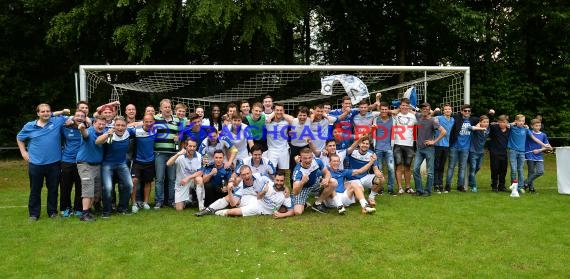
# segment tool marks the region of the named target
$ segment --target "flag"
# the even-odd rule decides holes
[[[328,76],[321,78],[321,94],[326,95],[332,95],[333,87],[334,83],[340,82],[344,88],[346,93],[351,99],[352,105],[359,103],[360,101],[369,97],[368,87],[358,78],[354,76],[350,75],[343,74],[341,75],[334,75]]]

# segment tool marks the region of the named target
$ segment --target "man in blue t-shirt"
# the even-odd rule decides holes
[[[461,111],[454,117],[455,121],[450,134],[449,145],[450,145],[449,162],[447,173],[445,190],[450,191],[453,174],[456,165],[458,165],[457,186],[457,190],[461,192],[466,192],[465,186],[464,188],[466,167],[471,143],[471,126],[475,126],[479,119],[471,116],[471,108],[469,104],[461,105]]]
[[[135,136],[134,149],[135,153],[133,157],[132,173],[133,187],[131,198],[133,204],[132,211],[136,213],[140,207],[148,211],[150,207],[148,203],[151,189],[151,184],[155,177],[155,168],[154,143],[155,135],[151,128],[155,121],[153,115],[149,114],[146,114],[143,119],[143,123],[141,126],[135,127],[134,138]],[[137,189],[136,185],[138,185],[141,183],[143,191],[143,200],[137,202]]]
[[[37,221],[40,215],[41,207],[41,190],[43,186],[43,180],[46,179],[46,188],[48,189],[47,206],[48,215],[51,219],[57,217],[58,182],[60,177],[61,145],[61,136],[60,132],[61,128],[66,122],[67,118],[63,117],[52,117],[51,109],[48,104],[41,104],[36,107],[38,119],[27,123],[24,126],[19,132],[17,136],[17,143],[22,157],[28,162],[30,186],[30,192],[28,206],[30,221]]]
[[[77,155],[77,164],[78,172],[82,182],[82,211],[81,221],[95,221],[95,218],[89,211],[94,202],[99,202],[101,195],[101,163],[103,159],[103,149],[102,144],[96,144],[96,139],[105,133],[104,129],[105,129],[106,122],[105,118],[101,116],[97,116],[93,122],[91,127],[87,128],[83,125],[79,125],[78,127],[81,132],[83,139]]]
[[[101,173],[103,188],[103,207],[102,218],[109,218],[112,210],[111,190],[113,185],[113,173],[117,174],[119,181],[119,201],[117,209],[117,213],[122,214],[130,214],[127,208],[131,196],[133,185],[131,178],[130,171],[126,163],[126,155],[129,148],[129,138],[135,134],[134,128],[127,130],[127,123],[123,116],[117,116],[114,120],[114,128],[110,128],[106,133],[98,137],[95,142],[97,144],[105,144],[104,149],[104,157],[102,163]]]
[[[327,209],[323,202],[324,200],[334,197],[337,184],[336,180],[331,178],[329,170],[324,165],[320,159],[314,159],[313,154],[309,148],[305,148],[300,151],[300,161],[296,166],[293,172],[293,181],[292,201],[294,205],[294,209],[295,215],[300,215],[303,213],[308,196],[311,195],[317,197],[316,201],[312,208],[316,211],[322,213],[326,213]]]

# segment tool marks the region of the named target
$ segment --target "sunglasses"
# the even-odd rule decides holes
[[[464,109],[463,112],[471,112],[471,110],[469,109]]]

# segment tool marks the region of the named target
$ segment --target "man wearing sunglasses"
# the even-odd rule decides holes
[[[467,189],[464,187],[465,179],[465,174],[471,141],[471,126],[475,126],[478,122],[478,117],[471,116],[471,106],[467,104],[462,105],[459,113],[454,116],[455,122],[452,128],[449,143],[450,148],[449,157],[449,163],[447,171],[446,184],[445,189],[449,191],[454,171],[456,165],[458,165],[457,186],[457,190],[464,193]]]

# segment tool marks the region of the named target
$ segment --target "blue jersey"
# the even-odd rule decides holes
[[[445,147],[449,147],[449,141],[454,123],[455,123],[455,119],[452,117],[448,120],[445,116],[441,115],[437,116],[438,122],[439,120],[439,125],[445,129],[446,133],[447,134],[436,143],[434,144],[437,146]],[[435,131],[435,138],[437,138],[441,135],[439,129]]]
[[[301,181],[303,175],[308,175],[309,179],[307,183],[302,187],[310,187],[314,185],[319,182],[319,180],[323,175],[323,171],[325,167],[321,160],[317,158],[311,160],[312,161],[309,167],[307,168],[302,167],[301,163],[297,163],[293,171],[293,181]]]
[[[469,150],[471,145],[471,124],[469,118],[464,118],[463,121],[461,128],[457,137],[457,141],[454,143],[453,148],[461,150]]]
[[[72,126],[63,126],[61,130],[61,135],[62,133],[64,139],[64,143],[62,153],[62,161],[68,163],[76,163],[76,157],[81,145],[82,140],[82,136],[80,130],[74,125]]]
[[[51,117],[43,127],[36,125],[38,120],[31,121],[25,124],[23,128],[18,132],[17,139],[23,142],[25,141],[29,141],[27,146],[29,157],[29,162],[33,164],[40,165],[50,164],[61,161],[61,128],[66,122],[67,118],[59,116],[57,117]]]
[[[510,128],[510,132],[508,142],[508,149],[520,152],[525,152],[525,143],[527,136],[530,136],[531,134],[530,130],[528,128],[516,126],[517,125],[511,125]]]
[[[543,161],[543,153],[541,152],[535,155],[532,151],[536,149],[541,149],[542,147],[541,145],[537,143],[528,136],[526,140],[525,156],[526,160],[539,161]],[[540,131],[537,133],[533,131],[531,133],[539,140],[545,144],[549,144],[548,138],[546,134]]]
[[[133,129],[127,129],[122,136],[118,136],[117,134],[113,133],[112,138],[112,144],[105,143],[104,148],[105,153],[103,163],[108,164],[121,164],[126,162],[126,157],[129,147],[131,133],[135,134]]]
[[[328,167],[330,174],[331,172],[331,177],[337,180],[338,184],[336,188],[336,192],[339,193],[343,193],[345,190],[344,183],[345,179],[349,180],[351,179],[353,170],[351,169],[347,169],[341,170],[341,169],[334,171],[329,165]]]
[[[368,151],[363,154],[361,154],[359,150],[355,149],[348,157],[349,163],[349,169],[360,169],[371,161],[371,156],[374,155],[374,154],[375,153],[370,150],[366,150]],[[369,173],[365,172],[364,173],[358,174],[352,177],[351,179],[359,179],[366,176]],[[377,161],[374,161],[373,166],[378,166]]]
[[[105,132],[98,133],[94,130],[93,126],[87,129],[88,136],[83,138],[79,151],[77,155],[77,162],[85,162],[93,164],[98,164],[102,162],[103,158],[103,145],[95,144],[96,139]]]
[[[487,137],[489,133],[489,129],[488,128],[484,131],[472,131],[472,136],[471,143],[470,152],[479,154],[484,153],[484,147]]]
[[[136,149],[135,152],[134,161],[140,163],[148,163],[153,162],[155,158],[154,153],[154,136],[149,131],[145,131],[141,125],[135,129],[135,145]]]
[[[215,186],[219,186],[222,185],[222,181],[228,182],[231,177],[233,170],[229,168],[224,168],[223,165],[220,167],[216,167],[213,163],[204,167],[203,170],[204,174],[209,174],[212,172],[213,168],[217,168],[217,172],[214,176],[210,178],[208,184],[211,184]]]

